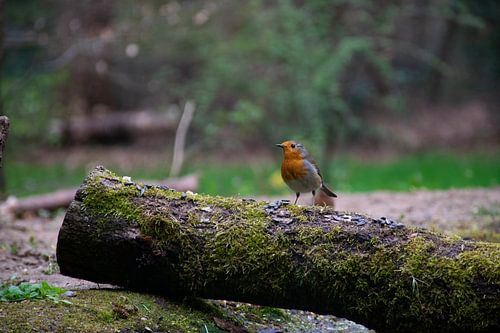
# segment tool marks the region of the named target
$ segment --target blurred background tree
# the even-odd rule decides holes
[[[256,151],[287,138],[302,140],[323,164],[331,163],[330,152],[357,145],[373,148],[382,146],[407,151],[439,146],[452,147],[461,139],[454,134],[438,143],[429,124],[443,122],[442,126],[456,127],[455,121],[471,125],[478,116],[488,126],[467,137],[467,144],[474,140],[485,145],[499,142],[498,120],[500,68],[500,2],[493,0],[430,0],[422,1],[318,0],[176,1],[142,0],[103,1],[19,0],[6,2],[5,10],[6,52],[2,75],[2,98],[6,112],[12,119],[11,149],[74,144],[74,139],[64,126],[71,118],[145,109],[169,113],[178,118],[179,108],[186,100],[194,100],[197,108],[188,142],[191,153],[222,151],[228,154]],[[167,132],[165,138],[155,140],[160,146],[171,145],[172,135]],[[470,101],[479,101],[478,107],[456,113]],[[114,140],[123,143],[123,136]]]

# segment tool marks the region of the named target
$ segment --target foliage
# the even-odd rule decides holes
[[[17,302],[25,300],[37,300],[46,299],[55,303],[72,304],[70,301],[59,298],[67,290],[50,285],[45,281],[38,283],[33,283],[23,282],[18,285],[9,285],[3,286],[0,290],[0,302]]]
[[[349,37],[344,31],[335,29],[331,24],[341,5],[318,1],[296,5],[289,1],[279,1],[272,4],[261,1],[247,1],[239,3],[221,1],[208,4],[197,2],[192,6],[180,5],[166,14],[168,23],[169,15],[176,15],[180,21],[167,27],[163,18],[154,14],[156,10],[162,11],[162,7],[157,8],[152,4],[135,5],[151,10],[153,23],[147,27],[150,34],[140,40],[140,48],[161,58],[165,51],[156,45],[159,40],[158,35],[166,36],[164,40],[171,52],[155,71],[154,76],[166,87],[170,87],[170,100],[194,99],[198,106],[195,123],[203,136],[220,144],[221,135],[242,135],[249,139],[258,135],[274,141],[299,132],[322,149],[326,143],[360,128],[357,116],[362,105],[372,100],[377,94],[372,78],[363,78],[365,88],[346,92],[343,86],[351,64],[355,61],[374,68],[378,79],[386,80],[392,72],[391,66],[370,36],[354,35]],[[190,72],[182,78],[176,71],[189,66]],[[206,16],[206,22],[196,24],[196,17],[202,14]],[[227,19],[227,12],[235,13],[231,21]],[[233,142],[221,142],[228,147]],[[195,21],[194,27],[190,22],[193,17]],[[127,36],[129,40],[135,37]]]
[[[367,114],[388,109],[401,110],[408,98],[421,98],[416,92],[422,92],[438,76],[457,76],[447,61],[429,47],[429,41],[417,36],[425,34],[421,25],[436,25],[446,31],[448,22],[455,22],[460,29],[473,31],[485,30],[487,24],[468,2],[453,3],[432,1],[424,5],[417,2],[390,2],[380,6],[374,1],[296,1],[286,0],[272,1],[252,0],[235,2],[222,0],[209,2],[201,1],[163,3],[157,1],[129,2],[118,10],[117,21],[129,23],[135,28],[119,39],[119,53],[130,43],[138,44],[141,54],[125,63],[143,67],[153,59],[155,65],[133,77],[146,85],[152,82],[158,91],[167,92],[160,97],[163,104],[192,98],[198,104],[194,124],[203,146],[232,147],[242,143],[272,142],[288,137],[293,137],[322,152],[329,146],[341,139],[359,140],[369,135],[362,124]],[[448,43],[444,33],[438,43]]]
[[[10,119],[11,127],[8,147],[26,148],[27,144],[55,143],[55,138],[50,131],[51,126],[53,121],[62,115],[62,107],[60,103],[58,92],[58,87],[66,80],[66,75],[62,72],[39,74],[31,76],[29,74],[20,77],[16,76],[3,78],[2,82],[1,97],[6,114]]]
[[[49,192],[60,189],[79,185],[85,176],[86,172],[84,167],[72,168],[68,168],[63,164],[57,163],[46,165],[39,165],[31,163],[13,161],[12,159],[7,159],[5,165],[5,170],[8,181],[7,186],[7,193],[19,196],[24,196]]]
[[[383,161],[365,161],[348,157],[340,157],[334,160],[331,170],[326,171],[336,187],[348,191],[371,191],[379,189],[398,191],[405,191],[419,189],[444,189],[478,187],[491,187],[500,185],[500,177],[499,168],[500,158],[495,155],[478,153],[460,154],[437,152],[431,152],[404,156],[393,160]]]
[[[53,103],[54,85],[39,81],[52,75],[41,70],[50,58],[76,50],[81,53],[62,68],[70,73],[63,81],[76,86],[87,81],[103,81],[72,91],[78,96],[66,96],[58,100],[81,105],[63,105],[66,110],[88,112],[104,100],[90,101],[91,97],[108,90],[111,108],[129,109],[143,107],[164,109],[165,105],[191,99],[198,104],[193,127],[202,146],[230,147],[246,143],[271,142],[293,136],[321,152],[341,139],[359,140],[369,136],[363,125],[367,114],[389,109],[401,111],[409,100],[429,100],[428,90],[440,77],[453,78],[447,84],[457,96],[462,96],[461,89],[473,86],[477,65],[474,57],[480,50],[482,71],[481,83],[497,82],[497,63],[499,48],[493,37],[498,35],[495,15],[500,9],[492,0],[479,4],[470,1],[388,2],[381,6],[373,1],[320,0],[308,1],[277,0],[211,1],[123,1],[102,5],[96,0],[70,7],[60,0],[42,9],[37,1],[31,1],[9,2],[6,13],[9,17],[7,30],[32,27],[47,38],[46,46],[34,45],[6,52],[7,76],[4,84],[8,89],[10,82],[31,73],[36,74],[29,80],[20,80],[23,89],[10,89],[5,108],[11,114],[20,112],[20,121],[28,125],[27,115],[43,120],[38,125],[46,128],[45,115],[58,116],[60,106]],[[20,131],[20,139],[47,138],[40,129],[29,132]],[[87,41],[106,43],[106,51],[85,48]],[[439,47],[458,50],[447,55],[439,53]],[[16,61],[23,58],[23,51],[31,54],[25,64]],[[70,19],[75,13],[75,8],[82,12],[81,17]],[[469,55],[468,40],[476,43]],[[89,19],[103,14],[102,21]],[[107,82],[107,89],[102,89],[101,82]],[[458,72],[453,68],[463,68],[464,74]],[[475,37],[479,31],[483,33],[479,39]]]

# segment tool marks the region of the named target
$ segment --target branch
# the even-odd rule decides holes
[[[189,126],[192,120],[195,109],[195,104],[191,101],[187,101],[184,108],[183,114],[180,120],[176,133],[174,145],[174,149],[170,174],[171,177],[177,177],[181,169],[184,159],[185,140]]]

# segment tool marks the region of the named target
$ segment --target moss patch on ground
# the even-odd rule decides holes
[[[257,306],[243,303],[186,298],[182,303],[176,302],[160,297],[120,290],[78,290],[75,297],[71,297],[72,305],[55,304],[49,301],[26,301],[14,303],[0,302],[0,332],[69,332],[78,333],[155,332],[186,333],[193,332],[222,333],[227,332],[217,327],[216,318],[230,324],[234,329],[244,327],[248,332],[255,333],[267,328],[272,331],[301,332],[319,331],[323,329],[329,332],[367,332],[368,330],[360,325],[332,316],[321,316],[311,313],[299,311]]]
[[[144,332],[149,330],[180,333],[189,332],[198,332],[204,324],[212,325],[213,321],[210,314],[194,310],[188,306],[167,301],[163,298],[120,290],[83,290],[77,292],[76,296],[71,298],[72,305],[55,304],[49,301],[26,301],[15,303],[0,303],[0,332],[32,332],[36,331],[59,332]]]

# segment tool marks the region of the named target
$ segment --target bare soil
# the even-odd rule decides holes
[[[497,242],[500,231],[500,187],[488,189],[477,189],[438,191],[419,191],[403,193],[391,192],[378,192],[355,194],[339,194],[336,203],[336,210],[362,213],[375,217],[383,216],[413,226],[424,227],[449,233],[456,233],[469,238],[484,239]],[[0,281],[5,282],[12,278],[18,281],[36,281],[45,280],[52,284],[71,289],[97,288],[95,283],[63,276],[58,273],[55,257],[58,232],[63,220],[63,213],[53,217],[32,216],[12,221],[0,221]],[[298,203],[309,204],[312,198],[305,195]]]

